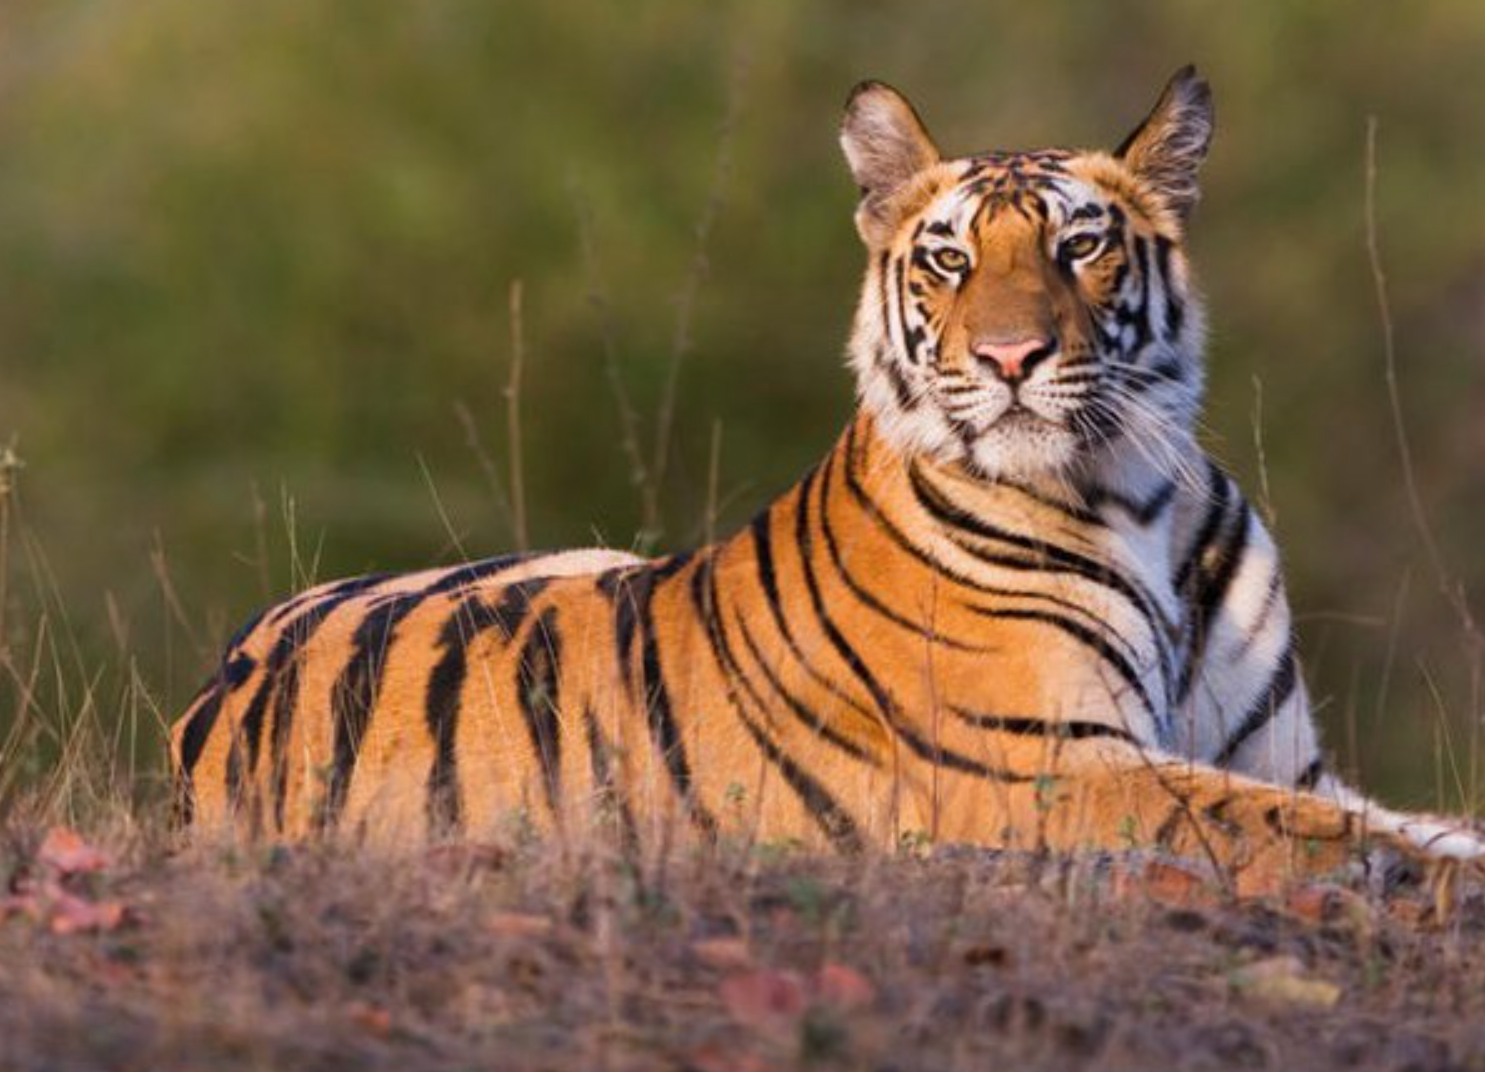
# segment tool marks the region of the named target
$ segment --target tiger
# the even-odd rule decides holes
[[[1185,242],[1215,124],[1210,86],[1189,66],[1175,73],[1144,120],[1113,150],[1044,149],[943,156],[907,97],[880,81],[857,85],[846,104],[839,140],[859,197],[854,219],[867,261],[847,350],[859,405],[825,458],[730,537],[653,559],[604,548],[516,554],[412,573],[370,575],[316,586],[248,621],[169,735],[180,818],[196,830],[286,841],[330,835],[392,841],[486,837],[512,823],[554,837],[607,821],[627,839],[739,837],[850,853],[919,841],[1058,854],[1143,848],[1210,864],[1246,883],[1345,867],[1371,851],[1409,862],[1485,859],[1485,843],[1465,822],[1395,812],[1370,802],[1327,770],[1302,674],[1276,545],[1257,509],[1196,440],[1203,395],[1204,311]]]

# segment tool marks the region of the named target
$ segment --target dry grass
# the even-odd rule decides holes
[[[1485,1055],[1485,892],[1468,889],[1446,927],[1420,925],[1413,900],[1384,910],[1353,891],[1313,888],[1286,901],[1227,902],[1158,868],[1148,889],[1121,862],[1062,864],[962,850],[845,860],[723,848],[678,855],[663,867],[544,844],[445,848],[386,858],[342,846],[172,852],[157,825],[123,822],[97,834],[111,861],[99,872],[67,876],[60,885],[91,903],[121,902],[128,914],[118,928],[61,935],[47,917],[12,909],[0,932],[0,1067],[15,1069],[577,1069],[992,1068],[1481,1068]],[[10,890],[28,890],[45,876],[35,823],[8,829],[0,872]]]

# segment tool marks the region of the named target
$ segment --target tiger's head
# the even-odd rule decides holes
[[[1189,446],[1202,391],[1203,311],[1188,270],[1183,236],[1198,195],[1196,174],[1211,141],[1213,114],[1209,87],[1188,66],[1173,77],[1147,119],[1114,151],[1053,149],[942,157],[908,100],[886,85],[868,81],[852,91],[840,140],[861,196],[855,224],[870,254],[850,347],[861,399],[885,436],[903,451],[963,466],[983,479],[1067,480],[1139,457],[1156,469],[1177,470]]]

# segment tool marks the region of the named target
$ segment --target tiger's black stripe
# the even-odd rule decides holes
[[[1298,679],[1294,640],[1292,633],[1288,645],[1269,683],[1248,710],[1212,760],[1215,766],[1224,767],[1230,764],[1240,748],[1274,718],[1278,711],[1294,692]]]
[[[271,627],[307,605],[324,601],[342,601],[346,598],[359,594],[385,581],[395,579],[396,575],[388,573],[376,573],[347,579],[336,583],[322,592],[312,589],[274,608],[263,617],[262,624]]]
[[[789,653],[817,685],[874,728],[879,726],[879,718],[875,713],[844,690],[841,685],[818,668],[805,654],[788,619],[779,591],[771,530],[772,507],[756,516],[750,526],[750,532],[759,581],[772,619],[784,640]],[[759,655],[760,665],[764,662]]]
[[[264,675],[232,737],[226,770],[227,794],[234,807],[240,806],[242,785],[247,777],[256,775],[261,753],[262,739],[270,703],[281,684],[281,675],[302,646],[310,640],[328,614],[354,597],[387,579],[387,575],[379,574],[347,580],[314,597],[306,596],[290,602],[292,606],[308,607],[280,632],[265,661]],[[269,626],[282,619],[285,608],[261,618],[264,625]],[[248,753],[245,773],[240,750],[245,744]]]
[[[1108,504],[1116,507],[1143,527],[1147,527],[1155,522],[1174,501],[1177,488],[1175,481],[1165,480],[1158,489],[1142,502],[1106,488],[1097,489],[1089,495],[1090,504],[1095,508]]]
[[[1032,561],[990,554],[968,544],[959,543],[962,549],[989,564],[1015,569],[1070,573],[1112,590],[1124,598],[1144,619],[1153,636],[1160,635],[1156,625],[1160,618],[1153,599],[1137,584],[1110,566],[1046,541],[1008,531],[966,511],[950,501],[914,466],[909,469],[910,483],[916,499],[929,514],[946,527],[962,530],[982,539],[996,541],[1031,553],[1042,561]]]
[[[516,676],[517,699],[543,776],[543,784],[547,803],[554,816],[560,816],[561,782],[562,727],[560,712],[560,694],[561,636],[557,626],[557,611],[550,606],[539,617],[529,632],[519,655]]]
[[[959,720],[975,728],[1021,736],[1081,740],[1093,738],[1110,738],[1136,745],[1140,744],[1139,738],[1122,728],[1105,723],[1080,720],[1049,719],[1020,716],[1007,716],[975,712],[951,703],[947,708]]]
[[[506,643],[513,639],[531,610],[532,603],[552,579],[538,576],[510,584],[493,607],[478,595],[467,596],[453,609],[440,630],[437,647],[442,653],[429,676],[424,703],[425,723],[434,741],[434,755],[426,785],[426,813],[430,831],[438,835],[458,828],[462,821],[458,781],[457,733],[462,693],[468,671],[467,647],[483,632],[495,629]]]
[[[787,688],[764,656],[744,617],[739,613],[737,617],[737,623],[746,648],[758,668],[775,692],[783,699],[786,709],[803,725],[813,733],[856,759],[877,768],[881,765],[879,760],[870,752],[833,729],[823,715],[812,710]]]
[[[1295,781],[1296,787],[1308,791],[1312,791],[1317,787],[1320,780],[1324,775],[1324,764],[1322,759],[1317,757],[1308,764],[1297,777]]]
[[[672,556],[658,565],[622,570],[601,584],[614,602],[616,643],[625,683],[642,708],[651,742],[663,761],[673,788],[697,828],[708,837],[715,837],[719,824],[695,793],[690,765],[665,680],[652,604],[657,587],[691,564],[694,555],[688,552]],[[638,681],[635,676],[635,645],[638,641]]]
[[[819,523],[826,545],[829,559],[838,575],[854,595],[868,608],[892,623],[934,644],[953,650],[981,654],[990,654],[996,649],[966,643],[932,630],[921,623],[912,620],[890,607],[868,590],[851,573],[845,562],[829,514],[830,477],[833,466],[828,461],[820,483]]]
[[[994,781],[1009,783],[1029,782],[1035,779],[1000,768],[993,767],[924,739],[901,720],[896,702],[842,633],[826,607],[814,569],[809,503],[811,489],[817,477],[817,472],[811,472],[797,488],[795,540],[802,566],[806,588],[817,623],[837,654],[871,696],[879,714],[879,721],[918,757],[958,771]],[[827,457],[827,468],[834,456]]]
[[[1165,304],[1165,337],[1167,341],[1174,342],[1180,334],[1184,323],[1185,311],[1180,299],[1176,294],[1173,286],[1172,255],[1174,244],[1171,239],[1164,235],[1157,235],[1155,240],[1156,244],[1156,264],[1161,281]]]
[[[391,637],[397,625],[420,601],[414,597],[389,600],[370,611],[358,626],[353,638],[353,653],[347,666],[331,688],[331,719],[334,735],[332,768],[325,794],[315,812],[315,827],[322,830],[335,823],[343,809],[351,777],[376,699]]]
[[[1192,590],[1188,600],[1191,605],[1187,627],[1188,651],[1181,673],[1176,694],[1178,703],[1185,703],[1195,682],[1196,671],[1206,651],[1211,632],[1222,609],[1232,583],[1245,556],[1252,522],[1252,513],[1246,502],[1239,501],[1237,514],[1227,537],[1215,551],[1216,559],[1212,564],[1202,563],[1192,574]]]
[[[823,786],[784,752],[778,745],[748,714],[736,687],[740,684],[758,709],[766,713],[768,708],[739,669],[718,610],[714,561],[709,558],[702,561],[693,575],[691,590],[693,607],[704,626],[723,678],[724,689],[732,709],[756,746],[782,776],[818,827],[837,848],[853,852],[861,851],[862,841],[854,820]]]
[[[224,683],[218,674],[201,689],[192,706],[192,713],[181,738],[180,755],[180,768],[175,788],[174,811],[175,821],[182,825],[189,824],[194,816],[194,771],[219,716],[224,698]]]
[[[1216,538],[1227,512],[1231,491],[1227,477],[1215,464],[1208,462],[1209,490],[1209,507],[1200,529],[1191,547],[1173,578],[1173,587],[1179,593],[1186,591],[1204,553]]]
[[[450,593],[498,575],[534,557],[528,552],[495,557],[451,568],[430,584],[411,592],[397,592],[375,599],[352,636],[353,654],[331,690],[331,722],[333,729],[333,756],[329,780],[324,794],[314,811],[314,827],[320,831],[337,823],[346,800],[355,765],[377,701],[393,635],[402,621],[433,597]]]
[[[984,584],[939,561],[917,545],[890,520],[861,485],[850,465],[849,451],[844,480],[858,505],[896,546],[923,565],[958,585],[974,593],[996,597],[1034,600],[1054,606],[1073,614],[1091,618],[1088,609],[1072,601],[1051,594]],[[1019,560],[997,559],[995,563],[1015,569],[1033,571],[1043,568],[1036,563]],[[1127,646],[1127,641],[1115,634],[1112,639]],[[1093,624],[1103,624],[1093,618]]]
[[[625,846],[631,849],[638,845],[638,828],[631,809],[613,767],[616,757],[613,746],[605,736],[591,706],[585,706],[583,712],[585,730],[589,752],[590,771],[593,782],[595,799],[600,811],[611,807],[617,809]]]
[[[248,744],[251,773],[256,776],[265,714],[271,704],[272,722],[269,730],[270,772],[273,818],[276,831],[283,832],[288,786],[288,744],[292,731],[300,684],[300,652],[312,639],[328,616],[356,595],[380,581],[363,578],[364,584],[336,586],[339,593],[312,604],[284,627],[270,654],[263,681],[243,721]],[[228,785],[229,796],[241,787]],[[252,822],[255,830],[259,821],[255,811]]]
[[[1043,610],[1016,608],[999,608],[971,605],[970,609],[975,613],[988,619],[1034,621],[1051,626],[1070,636],[1095,652],[1105,663],[1113,668],[1120,678],[1132,691],[1152,718],[1158,718],[1161,712],[1154,704],[1137,671],[1127,658],[1101,634],[1073,619]]]

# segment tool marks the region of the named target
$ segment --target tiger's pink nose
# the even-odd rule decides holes
[[[1009,383],[1014,383],[1026,378],[1035,366],[1055,351],[1055,339],[1040,337],[1025,337],[1011,341],[1004,341],[988,339],[977,340],[972,347],[972,354],[997,377]]]

